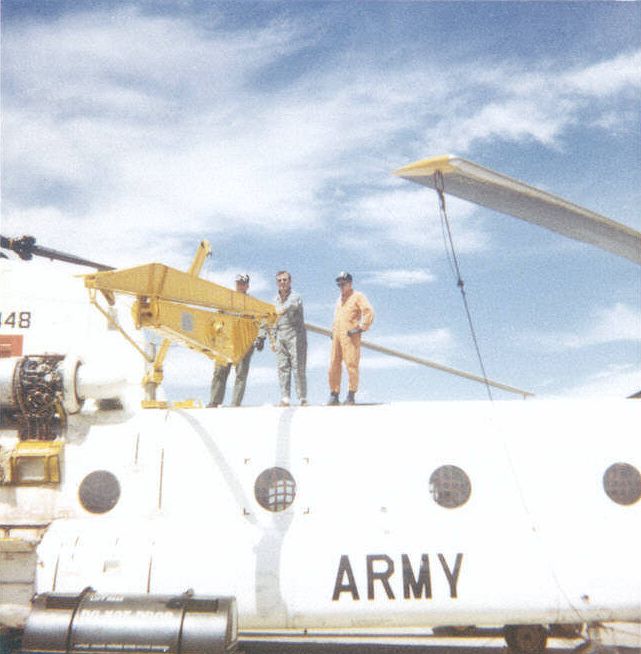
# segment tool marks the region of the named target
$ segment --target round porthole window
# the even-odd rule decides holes
[[[606,493],[611,500],[622,505],[631,505],[638,501],[641,497],[641,474],[637,468],[627,463],[615,463],[608,468],[605,473],[603,479],[603,486]]]
[[[262,472],[258,477],[255,483],[255,496],[260,506],[269,511],[276,512],[282,511],[291,506],[294,501],[296,493],[296,484],[294,479],[290,473],[285,469],[280,467],[273,467]]]
[[[99,470],[91,473],[86,476],[81,483],[78,491],[79,499],[82,505],[87,511],[98,514],[105,513],[114,508],[118,501],[120,496],[120,485],[115,475],[109,471]]]
[[[471,492],[471,483],[468,476],[461,468],[451,465],[445,465],[436,469],[432,474],[429,481],[430,487],[430,492],[437,503],[441,506],[447,508],[454,508],[459,507],[466,503],[470,496]]]

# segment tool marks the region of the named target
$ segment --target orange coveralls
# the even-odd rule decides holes
[[[339,296],[336,306],[332,331],[332,346],[329,371],[329,386],[331,392],[336,393],[340,392],[342,365],[344,359],[347,369],[349,386],[349,390],[354,392],[358,390],[361,334],[348,336],[347,332],[352,329],[360,327],[364,332],[370,327],[374,318],[373,308],[363,293],[354,290],[344,302]]]

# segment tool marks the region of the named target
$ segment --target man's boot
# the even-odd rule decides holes
[[[355,403],[355,391],[350,390],[347,395],[346,399],[344,403],[346,405],[354,405]]]
[[[335,406],[340,404],[339,399],[339,394],[336,392],[331,392],[330,395],[329,399],[327,403],[328,406]]]

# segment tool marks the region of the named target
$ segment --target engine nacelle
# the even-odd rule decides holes
[[[44,354],[0,359],[0,406],[16,416],[20,437],[25,439],[51,440],[60,434],[66,415],[77,413],[86,399],[93,399],[98,401],[117,400],[123,395],[126,384],[125,378],[118,373],[114,373],[96,366],[88,366],[76,357],[57,354]]]
[[[178,596],[160,595],[124,595],[115,593],[103,594],[87,589],[78,595],[49,593],[38,595],[34,598],[32,611],[27,621],[22,641],[22,654],[50,653],[63,654],[111,654],[115,652],[135,654],[228,654],[237,648],[237,611],[235,597],[196,597],[190,592]]]

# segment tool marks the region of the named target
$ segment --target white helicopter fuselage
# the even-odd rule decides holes
[[[88,585],[102,593],[181,593],[188,589],[203,595],[230,595],[237,598],[241,630],[362,628],[571,623],[640,619],[641,503],[621,504],[607,470],[618,463],[641,469],[638,435],[641,403],[623,400],[584,403],[563,401],[403,403],[349,407],[245,408],[85,412],[69,417],[60,486],[0,488],[0,523],[45,526],[37,552],[36,592],[79,592]],[[81,490],[91,473],[98,473],[114,506],[98,514],[90,503],[97,488]]]
[[[109,321],[90,306],[82,280],[42,267],[0,261],[0,407],[4,412],[0,429],[0,629],[23,627],[30,614],[38,616],[24,631],[28,652],[57,651],[89,622],[97,641],[75,643],[82,652],[159,651],[147,618],[162,605],[161,621],[176,608],[175,596],[236,599],[240,629],[248,633],[379,630],[475,625],[503,627],[508,647],[520,654],[541,653],[549,625],[641,621],[641,449],[639,442],[641,403],[630,400],[393,403],[367,406],[140,409],[142,366]],[[448,156],[425,159],[397,170],[397,175],[436,189],[445,215],[445,192],[515,216],[638,262],[641,234],[621,224],[462,159]],[[93,275],[86,287],[113,300],[113,292],[136,297],[135,313],[119,295],[118,322],[161,327],[211,356],[223,356],[215,338],[224,333],[223,315],[237,307],[237,322],[269,318],[269,305],[249,316],[231,297],[212,303],[213,286],[196,279],[209,244],[202,242],[188,274],[154,264],[160,284],[151,284],[150,267]],[[51,645],[63,607],[69,610],[69,637]],[[178,322],[153,323],[163,308],[177,311]],[[101,643],[110,620],[121,639]],[[196,318],[205,320],[206,330],[196,339]],[[27,237],[11,245],[23,257]],[[164,351],[162,346],[152,369],[157,374]],[[216,310],[204,318],[194,307]],[[146,393],[157,382],[145,376]],[[180,618],[172,642],[183,632]],[[40,398],[50,398],[40,415]]]

